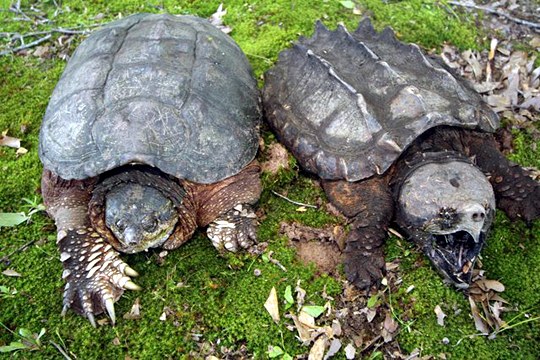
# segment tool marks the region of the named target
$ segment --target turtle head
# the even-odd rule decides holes
[[[475,165],[463,159],[445,157],[441,159],[430,159],[413,168],[404,179],[399,190],[397,209],[397,222],[423,250],[434,266],[447,280],[459,288],[468,288],[472,275],[472,270],[484,244],[495,213],[495,199],[491,185],[483,173]]]
[[[108,192],[105,199],[105,221],[107,226],[113,233],[119,242],[117,250],[128,253],[133,253],[159,246],[165,242],[174,230],[178,217],[177,212],[172,201],[155,188],[151,186],[147,186],[136,183],[121,183]]]

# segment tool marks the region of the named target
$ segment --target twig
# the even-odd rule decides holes
[[[273,190],[271,190],[272,193],[277,196],[291,203],[296,205],[301,206],[318,209],[319,208],[315,205],[312,205],[299,202],[292,200],[281,194]]]
[[[464,7],[472,8],[478,10],[484,11],[488,13],[494,14],[498,16],[503,17],[509,20],[519,24],[531,27],[535,29],[540,29],[540,24],[533,22],[517,18],[510,15],[504,12],[491,8],[487,6],[477,5],[472,1],[463,2],[455,1],[449,1],[448,4]]]
[[[280,268],[282,271],[287,272],[287,270],[279,261],[279,260],[272,258],[272,255],[275,253],[272,251],[270,251],[267,255],[269,261]]]
[[[21,246],[17,249],[6,255],[1,258],[0,259],[1,263],[2,262],[6,260],[10,258],[9,257],[16,253],[20,252],[27,248],[29,246],[36,242],[39,239],[35,239],[28,242]]]
[[[22,16],[23,18],[22,20],[33,22],[31,18],[26,15],[21,9],[20,6],[21,1],[19,0],[15,3],[17,4],[12,4],[9,8],[9,10],[13,12]]]
[[[20,51],[26,49],[33,47],[50,39],[53,35],[49,34],[45,36],[30,43],[23,45],[20,46],[16,48],[7,50],[0,52],[0,56],[6,55],[10,53],[15,53]]]

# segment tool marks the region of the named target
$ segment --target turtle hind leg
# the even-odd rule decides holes
[[[386,178],[376,177],[365,181],[353,183],[345,181],[327,181],[323,182],[324,189],[330,201],[346,216],[352,220],[351,229],[346,240],[346,245],[344,251],[344,258],[345,272],[348,280],[359,288],[366,289],[374,285],[378,286],[385,272],[384,247],[388,226],[393,217],[394,202],[388,187]]]

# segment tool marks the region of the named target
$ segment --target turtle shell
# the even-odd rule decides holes
[[[72,56],[51,97],[40,132],[40,157],[45,167],[66,179],[85,179],[126,164],[137,163],[153,166],[170,175],[201,183],[212,183],[237,173],[254,158],[258,147],[258,129],[260,120],[259,93],[246,57],[234,41],[204,19],[188,16],[137,14],[109,24],[83,41]]]
[[[439,60],[426,56],[417,45],[399,43],[390,27],[377,34],[368,19],[364,19],[353,34],[340,25],[336,31],[330,31],[319,22],[313,37],[300,39],[293,47],[280,53],[277,64],[265,74],[265,86],[263,92],[263,103],[267,119],[279,138],[292,152],[304,168],[326,179],[343,179],[357,181],[386,171],[407,147],[420,135],[432,127],[444,125],[455,126],[492,132],[500,125],[498,117],[472,88],[462,79],[456,76]]]

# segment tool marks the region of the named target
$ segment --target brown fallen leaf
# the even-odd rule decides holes
[[[281,169],[289,170],[289,156],[288,152],[284,146],[279,143],[273,143],[268,146],[267,155],[267,160],[262,163],[261,166],[263,172],[267,172],[273,175],[277,174]]]
[[[12,269],[7,269],[2,272],[3,275],[13,277],[21,277],[22,275],[14,270]]]
[[[271,317],[276,323],[280,321],[279,309],[278,302],[277,293],[275,287],[272,287],[272,288],[268,297],[265,303],[264,304],[265,309],[267,310]]]
[[[7,135],[7,130],[4,130],[0,136],[0,146],[5,146],[18,149],[21,145],[20,143],[20,139],[13,137]]]
[[[136,320],[141,318],[140,307],[140,299],[138,298],[136,298],[134,302],[130,311],[130,312],[124,314],[123,317],[124,319],[131,320]]]
[[[488,327],[480,315],[479,311],[474,300],[470,297],[468,297],[471,309],[471,313],[474,321],[475,327],[475,328],[483,334],[486,335],[489,333]]]
[[[310,342],[311,340],[311,332],[312,328],[301,321],[299,319],[296,315],[293,314],[289,314],[292,319],[295,325],[296,329],[298,333],[298,336],[302,343],[306,344]]]
[[[227,14],[227,10],[223,10],[223,3],[221,3],[215,13],[211,15],[209,19],[210,23],[219,29],[226,34],[228,34],[232,32],[232,28],[223,24],[223,16]]]
[[[440,326],[444,326],[444,319],[447,315],[444,313],[439,305],[437,305],[434,309],[434,311],[437,317],[437,324]]]
[[[310,350],[308,357],[308,360],[323,360],[324,354],[326,348],[328,343],[328,338],[324,335],[320,336],[319,336],[315,342]]]

